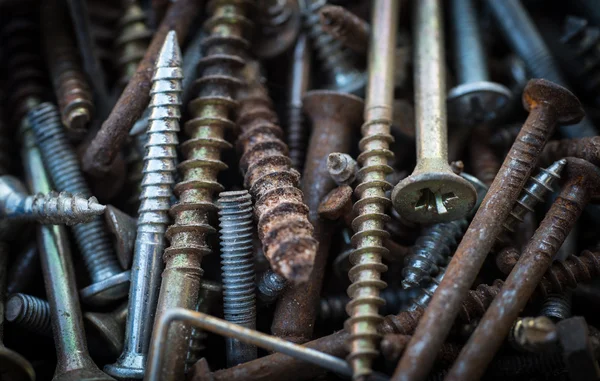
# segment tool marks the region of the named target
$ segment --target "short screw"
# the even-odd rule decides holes
[[[89,222],[99,215],[103,214],[106,207],[99,204],[95,197],[86,198],[80,195],[73,195],[68,192],[51,192],[47,194],[27,195],[23,184],[13,176],[6,175],[0,177],[0,218],[19,220],[33,220],[43,224],[61,224],[72,225]]]
[[[6,306],[5,317],[7,321],[27,329],[28,330],[47,337],[52,337],[52,329],[50,313],[50,307],[48,302],[42,299],[26,294],[18,293],[12,295],[7,301]]]
[[[308,32],[319,59],[321,61],[330,77],[330,89],[342,92],[356,94],[361,94],[364,90],[367,80],[367,75],[354,67],[353,59],[349,52],[343,49],[340,42],[335,39],[324,31],[320,24],[319,15],[319,10],[326,4],[326,0],[301,0],[301,8],[304,15],[304,27]]]
[[[413,173],[396,185],[392,193],[392,201],[398,213],[409,220],[422,223],[448,222],[463,217],[470,212],[476,201],[475,189],[468,181],[453,173],[448,163],[448,154],[446,112],[445,67],[443,53],[444,49],[441,2],[433,0],[415,2],[414,34],[415,58],[414,68],[415,84],[415,107],[417,134],[417,164]]]
[[[256,328],[255,276],[252,239],[253,220],[252,211],[252,200],[247,190],[242,191],[221,192],[219,196],[219,211],[223,290],[223,300],[224,318],[228,321],[252,329]],[[255,345],[250,345],[231,338],[226,338],[226,345],[227,363],[229,367],[255,359],[257,355],[257,349]]]
[[[450,90],[448,94],[448,116],[451,122],[459,124],[472,126],[478,123],[490,122],[502,116],[508,108],[512,95],[509,89],[502,85],[489,80],[489,76],[484,48],[481,38],[474,0],[451,0],[451,8],[454,36],[454,59],[458,85]]]
[[[119,378],[141,379],[144,375],[146,362],[160,287],[161,275],[163,268],[162,254],[165,246],[165,232],[170,221],[169,212],[175,173],[178,139],[182,85],[181,55],[175,32],[171,31],[167,35],[156,62],[149,108],[148,141],[145,152],[140,205],[138,212],[137,233],[134,249],[129,295],[129,304],[123,352],[114,364],[107,365],[104,369],[109,374]]]
[[[261,275],[256,285],[258,296],[259,301],[264,304],[270,304],[274,302],[285,288],[287,284],[287,282],[285,278],[269,269]]]
[[[101,217],[97,217],[90,222],[72,226],[77,242],[93,283],[81,290],[81,297],[88,303],[100,305],[119,299],[127,295],[129,279],[129,272],[121,269],[114,255],[110,241]],[[85,197],[91,197],[91,192],[79,167],[78,160],[73,149],[67,140],[58,112],[55,106],[49,103],[42,103],[32,109],[29,113],[29,120],[52,180],[58,190],[81,194]]]
[[[335,152],[328,154],[327,161],[327,168],[333,180],[339,185],[351,185],[355,181],[358,170],[358,165],[354,159],[349,155],[344,153]]]
[[[325,5],[319,10],[320,24],[324,31],[332,36],[342,44],[358,53],[363,54],[367,54],[367,47],[369,42],[370,26],[366,21],[355,15],[344,7],[331,5]]]

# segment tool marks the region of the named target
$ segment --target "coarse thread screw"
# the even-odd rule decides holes
[[[182,59],[175,32],[171,30],[166,36],[155,64],[150,95],[148,126],[147,133],[148,137],[143,164],[140,201],[137,223],[137,234],[134,251],[129,294],[129,305],[123,350],[116,363],[105,366],[105,370],[108,374],[121,378],[143,378],[160,286],[161,274],[163,268],[162,255],[165,244],[165,231],[170,222],[169,213],[172,191],[175,179],[178,138],[183,74],[181,67]]]
[[[403,279],[401,285],[405,288],[419,287],[421,282],[430,280],[431,276],[439,272],[439,267],[447,264],[449,258],[452,254],[453,250],[464,233],[468,225],[468,221],[465,218],[445,223],[439,223],[425,228],[411,249],[411,254],[405,258],[405,266],[402,270]]]
[[[563,320],[571,317],[571,298],[572,294],[571,290],[566,290],[562,293],[554,293],[547,296],[545,300],[539,313],[541,316],[545,316],[557,321]]]
[[[433,277],[430,277],[428,283],[418,289],[417,294],[413,299],[411,305],[407,308],[409,311],[414,310],[421,308],[426,309],[427,305],[431,299],[440,282],[443,278],[445,272],[445,268],[439,268],[437,276]]]
[[[271,59],[287,51],[295,42],[302,26],[301,17],[298,10],[297,1],[291,0],[257,0],[258,22],[259,28],[253,48],[253,53],[260,59]]]
[[[261,303],[265,304],[269,304],[275,301],[283,291],[287,285],[286,279],[282,276],[276,273],[270,269],[267,269],[261,276],[258,281],[256,286],[259,299]]]
[[[349,155],[344,153],[335,152],[328,154],[327,161],[327,168],[332,179],[339,185],[351,185],[355,181],[358,170],[358,165],[354,159]]]
[[[112,246],[102,218],[98,216],[88,223],[74,225],[72,228],[93,284],[81,290],[82,297],[90,303],[101,304],[120,299],[127,294],[129,278],[129,272],[122,271],[112,250]],[[31,110],[28,117],[47,167],[56,189],[80,194],[88,198],[92,196],[79,167],[78,161],[74,151],[70,145],[60,121],[60,117],[56,107],[50,103],[42,103]]]
[[[370,26],[367,22],[341,6],[325,5],[319,10],[320,24],[324,31],[332,36],[342,44],[358,53],[365,54],[369,42]]]
[[[243,154],[240,160],[240,167],[244,175],[244,186],[248,189],[256,201],[254,210],[258,225],[258,234],[263,246],[263,251],[273,270],[294,283],[306,281],[312,269],[318,242],[312,237],[313,227],[308,218],[309,208],[304,204],[302,192],[299,188],[300,174],[292,168],[286,145],[281,139],[283,132],[277,124],[277,117],[267,90],[261,82],[259,63],[255,61],[246,65],[244,72],[247,86],[239,91],[238,98],[240,105],[237,123],[241,131],[237,144]]]
[[[117,63],[120,68],[121,74],[119,81],[121,86],[125,86],[135,73],[138,65],[144,56],[150,40],[152,36],[152,31],[145,25],[146,17],[145,13],[137,2],[133,1],[126,9],[124,14],[119,23],[120,32],[118,37],[115,42],[116,48],[119,52],[118,61]]]
[[[239,191],[223,192],[219,193],[219,210],[223,289],[223,300],[224,318],[228,321],[252,329],[256,329],[256,308],[255,279],[252,231],[253,227],[252,200],[247,190]],[[254,345],[243,343],[238,340],[227,338],[226,342],[227,350],[227,363],[229,367],[255,359],[257,355],[257,349]]]
[[[35,333],[48,337],[52,337],[52,330],[50,314],[50,307],[47,301],[27,294],[19,293],[12,295],[7,301],[6,306],[5,317],[7,321],[15,324]]]
[[[70,29],[70,21],[67,17],[66,10],[59,1],[53,0],[44,3],[41,14],[45,53],[46,59],[48,63],[63,123],[69,130],[81,134],[93,116],[94,109],[92,93],[81,64],[75,39]]]
[[[367,79],[366,73],[358,71],[355,66],[353,58],[348,50],[342,49],[342,44],[322,29],[320,22],[319,10],[326,4],[326,0],[303,0],[302,12],[304,13],[304,27],[308,32],[319,59],[330,77],[330,89],[346,93],[359,94],[363,92]]]
[[[553,186],[561,178],[559,177],[567,162],[564,158],[552,164],[547,168],[541,168],[537,175],[531,177],[523,188],[512,210],[502,225],[506,235],[514,233],[518,224],[523,222],[526,214],[530,212],[534,212],[534,208],[539,202],[543,202],[547,194],[553,192]],[[500,235],[496,238],[501,242],[505,242],[508,240]]]
[[[578,256],[571,255],[565,261],[555,261],[546,273],[540,282],[538,288],[544,296],[554,293],[564,293],[568,288],[575,289],[578,283],[587,283],[600,274],[600,252],[593,252],[585,250]]]
[[[182,180],[176,184],[174,191],[180,201],[170,209],[175,222],[167,229],[166,235],[170,243],[163,256],[165,263],[156,317],[157,320],[167,310],[174,307],[193,309],[197,303],[202,273],[201,262],[203,256],[211,253],[206,236],[215,232],[209,221],[210,214],[217,209],[213,201],[213,194],[222,190],[222,186],[217,182],[217,174],[227,166],[220,160],[221,151],[232,146],[224,139],[225,129],[235,127],[230,117],[237,105],[233,96],[242,83],[238,77],[238,72],[244,65],[243,55],[248,43],[243,37],[245,29],[253,24],[245,16],[245,11],[252,3],[247,1],[225,0],[210,2],[208,8],[210,16],[203,24],[208,34],[203,40],[204,57],[199,62],[198,97],[191,101],[189,106],[192,117],[185,125],[185,133],[191,138],[180,145],[186,160],[178,165]],[[170,328],[168,345],[162,373],[157,377],[167,380],[182,380],[189,340],[190,329],[176,322]],[[158,339],[154,334],[153,341]]]
[[[61,224],[72,225],[89,222],[99,215],[103,214],[106,207],[99,204],[95,197],[86,198],[80,195],[73,195],[68,192],[51,192],[47,194],[27,195],[24,191],[24,187],[18,179],[11,176],[6,175],[0,177],[0,218],[20,220],[34,220],[42,224]]]
[[[137,211],[139,207],[139,199],[142,189],[141,184],[143,176],[143,159],[145,151],[145,146],[148,140],[147,130],[148,126],[149,108],[136,123],[130,132],[130,141],[128,146],[126,147],[125,162],[127,169],[126,186],[130,191],[127,203],[130,208]]]

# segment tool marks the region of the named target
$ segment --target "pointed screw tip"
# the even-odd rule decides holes
[[[161,49],[156,63],[156,67],[172,67],[181,66],[182,62],[182,56],[180,48],[177,39],[177,35],[175,31],[171,30],[167,35]]]

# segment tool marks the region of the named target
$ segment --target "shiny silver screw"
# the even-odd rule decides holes
[[[344,153],[334,152],[328,155],[327,160],[327,169],[332,179],[339,185],[351,185],[355,181],[358,171],[358,163],[349,155]]]

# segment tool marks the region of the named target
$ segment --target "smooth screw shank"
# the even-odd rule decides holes
[[[233,191],[231,192],[221,192],[219,196],[219,211],[223,290],[223,300],[224,318],[228,321],[252,329],[256,329],[256,311],[255,278],[252,237],[253,218],[252,213],[252,201],[248,191]],[[232,366],[255,359],[257,355],[257,348],[253,345],[243,343],[236,339],[228,338],[226,341],[228,366]]]

